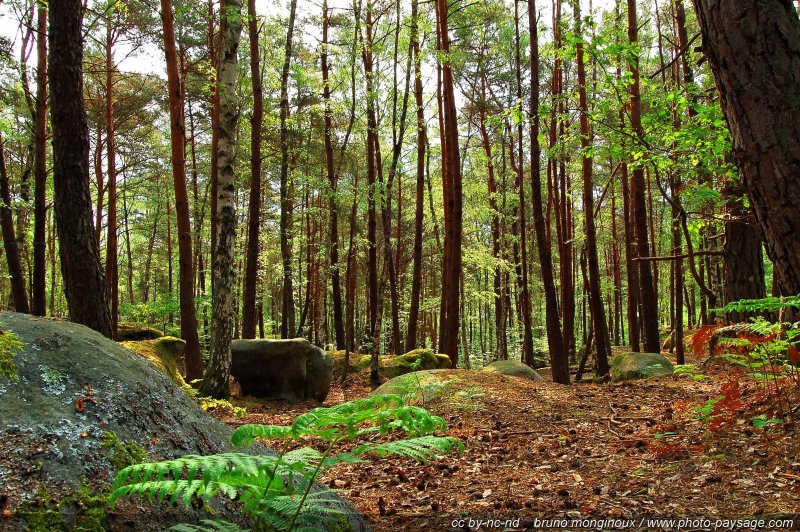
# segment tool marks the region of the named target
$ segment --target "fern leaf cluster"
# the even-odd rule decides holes
[[[119,472],[112,487],[111,504],[121,498],[141,497],[153,502],[190,505],[193,499],[210,500],[217,495],[236,501],[245,513],[253,516],[262,523],[277,530],[319,530],[321,524],[342,519],[341,502],[333,491],[315,484],[316,479],[325,471],[339,464],[361,461],[365,455],[373,454],[382,457],[390,455],[409,458],[421,463],[455,450],[463,451],[463,443],[456,438],[435,436],[434,432],[447,429],[444,420],[417,406],[404,405],[401,397],[394,395],[367,398],[327,408],[317,408],[296,418],[289,426],[267,425],[245,425],[233,432],[232,441],[236,447],[247,447],[256,439],[297,440],[306,436],[326,441],[329,447],[323,452],[307,446],[277,455],[253,455],[233,452],[207,456],[190,455],[167,461],[132,465]],[[334,445],[376,432],[383,436],[396,431],[406,433],[409,438],[392,441],[363,443],[351,451],[332,455]],[[226,531],[239,530],[237,526],[223,521],[209,521],[208,529]],[[182,525],[175,530],[200,530],[194,525]]]
[[[800,295],[786,297],[770,297],[759,299],[744,299],[732,302],[719,309],[712,309],[711,311],[717,314],[724,314],[730,312],[769,313],[777,312],[783,309],[791,308],[800,309]]]

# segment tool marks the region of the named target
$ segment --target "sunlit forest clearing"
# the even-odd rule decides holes
[[[0,512],[1,530],[661,530],[792,530],[800,527],[800,461],[796,456],[800,377],[800,8],[785,0],[422,1],[376,0],[107,0],[0,0]]]

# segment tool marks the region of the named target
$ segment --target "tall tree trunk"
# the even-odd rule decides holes
[[[236,228],[235,195],[235,168],[238,113],[237,89],[237,62],[242,22],[242,0],[222,0],[221,15],[227,21],[223,34],[219,76],[220,106],[219,141],[218,212],[218,223],[217,246],[214,250],[212,273],[214,280],[214,288],[212,292],[212,336],[210,358],[199,393],[204,396],[223,398],[229,395],[229,381],[231,362],[231,346],[236,308],[234,290],[236,282],[236,264],[234,259]]]
[[[530,39],[530,59],[531,63],[530,74],[531,79],[530,116],[532,197],[533,216],[545,295],[546,326],[551,363],[553,381],[566,385],[570,382],[567,353],[564,343],[559,316],[558,299],[554,279],[551,249],[547,243],[542,198],[541,170],[540,166],[541,150],[539,139],[539,63],[538,28],[536,24],[536,2],[530,0],[528,8]]]
[[[218,80],[219,58],[217,43],[218,43],[218,36],[214,29],[214,0],[208,0],[207,34],[209,55],[215,75],[211,78],[211,139],[210,172],[209,180],[210,184],[210,247],[212,255],[216,245],[218,219],[217,214],[218,178],[219,128],[219,84]],[[225,22],[224,18],[220,17],[220,35],[224,29]]]
[[[261,200],[261,147],[263,116],[263,91],[260,67],[260,49],[258,39],[258,23],[255,0],[248,0],[248,28],[250,55],[250,70],[253,94],[253,111],[251,119],[250,160],[250,185],[246,261],[242,302],[242,338],[247,339],[255,338],[256,326],[256,292],[259,255],[259,243]]]
[[[673,274],[672,290],[671,294],[673,310],[672,316],[673,320],[672,329],[674,350],[677,364],[685,364],[684,329],[683,323],[684,319],[683,293],[684,289],[684,267],[683,260],[679,259],[672,264]],[[676,257],[682,253],[681,233],[682,213],[680,207],[679,193],[682,186],[680,172],[674,172],[670,181],[673,248],[672,252]],[[685,14],[683,8],[683,0],[675,0],[675,19],[678,38],[678,44],[672,53],[676,56],[680,54],[683,47],[688,45],[685,24]],[[683,81],[687,83],[691,82],[693,77],[685,51],[681,54],[684,73]],[[673,102],[672,107],[674,130],[678,131],[681,126],[681,118],[677,111],[677,106]],[[680,68],[676,64],[672,69],[675,86],[680,87],[681,82],[679,74]],[[689,88],[685,87],[686,92],[690,93]],[[689,109],[693,108],[690,104]]]
[[[523,149],[523,134],[524,128],[522,119],[518,125],[518,140],[519,162],[517,175],[519,184],[518,188],[519,200],[520,255],[521,263],[521,296],[523,331],[523,340],[521,358],[524,363],[532,366],[534,362],[532,329],[531,304],[528,277],[527,231],[525,187],[525,181],[523,175],[524,160]],[[519,0],[515,0],[514,8],[515,12],[515,59],[517,88],[517,95],[521,113],[523,100],[522,91],[522,79],[521,56],[519,32]],[[532,164],[539,165],[538,157]],[[538,85],[531,89],[538,91]]]
[[[577,40],[576,47],[580,118],[582,171],[583,175],[583,197],[584,225],[586,241],[586,258],[588,273],[589,304],[594,333],[596,360],[595,370],[598,377],[603,377],[610,371],[608,361],[611,355],[610,339],[603,301],[597,246],[597,240],[594,216],[593,160],[590,154],[591,146],[591,135],[589,123],[589,112],[586,87],[586,76],[584,58],[584,47],[579,0],[574,0],[575,33]]]
[[[442,184],[442,195],[444,207],[443,220],[444,228],[442,254],[440,292],[439,325],[437,347],[437,351],[442,351],[447,343],[446,337],[449,330],[446,326],[450,284],[449,278],[451,246],[450,242],[452,235],[452,217],[451,212],[448,208],[448,199],[450,195],[450,189],[447,154],[447,140],[444,117],[443,91],[442,87],[443,81],[443,68],[441,62],[437,62],[437,100],[441,158],[440,167],[440,172]],[[441,38],[437,28],[437,49],[441,48],[440,42]],[[432,196],[431,198],[431,207],[432,215],[435,211],[432,206]],[[438,3],[436,9],[438,25]]]
[[[743,299],[757,299],[766,297],[761,236],[752,213],[743,203],[743,190],[734,184],[727,187],[722,191],[726,201],[726,214],[724,226],[724,268],[723,299],[726,304]],[[740,312],[730,312],[726,318],[733,322],[746,320],[750,315]]]
[[[427,136],[424,112],[423,91],[418,22],[418,0],[412,0],[411,23],[411,43],[414,66],[414,92],[417,122],[416,179],[416,193],[412,279],[412,286],[405,351],[411,351],[417,347],[417,336],[421,290],[422,290],[422,263],[424,212],[425,164]]]
[[[184,351],[187,381],[202,378],[203,370],[200,356],[196,314],[194,303],[194,275],[193,271],[191,231],[186,176],[185,145],[185,127],[183,113],[184,95],[179,76],[172,6],[172,0],[160,0],[162,24],[164,38],[170,113],[172,174],[175,196],[175,207],[177,222],[179,254],[179,282],[181,335],[186,344]]]
[[[744,188],[750,199],[755,217],[765,238],[768,255],[775,265],[780,290],[783,295],[797,295],[800,291],[800,239],[795,235],[800,224],[800,170],[800,144],[800,94],[797,89],[797,81],[800,77],[800,21],[793,5],[785,0],[767,0],[760,2],[705,0],[693,0],[703,39],[703,51],[708,58],[720,95],[720,101],[732,135],[734,158],[741,171]]]
[[[637,255],[637,251],[634,234],[633,221],[631,217],[632,203],[629,185],[629,177],[628,168],[626,162],[621,162],[621,183],[623,195],[623,213],[626,269],[627,287],[627,316],[629,335],[629,342],[632,352],[640,352],[640,329],[638,316],[639,300],[638,269],[638,262],[634,260]]]
[[[643,347],[646,352],[656,353],[660,352],[660,341],[658,327],[658,296],[654,288],[652,265],[649,261],[639,261],[638,268],[641,311],[640,317],[643,333]],[[648,219],[644,172],[643,168],[639,165],[634,168],[630,183],[631,190],[632,216],[635,229],[638,257],[650,256],[648,233]],[[639,138],[643,138],[643,130],[641,122],[641,107],[639,73],[639,59],[636,55],[628,60],[631,77],[629,88],[630,100],[630,120],[632,129]],[[628,32],[628,42],[633,46],[638,46],[638,26],[635,0],[627,0]]]
[[[131,304],[135,303],[135,298],[133,288],[133,279],[134,275],[131,238],[130,223],[130,216],[127,197],[128,189],[127,184],[125,179],[123,179],[123,186],[124,184],[122,195],[124,228],[125,234],[127,261],[127,282],[128,302]]]
[[[556,225],[560,230],[559,250],[560,272],[562,332],[562,342],[569,361],[576,357],[575,348],[575,287],[573,258],[574,254],[572,214],[572,199],[569,193],[571,179],[567,176],[565,154],[559,154],[558,159],[553,161],[552,170],[560,199],[559,218]],[[566,103],[563,97],[566,64],[562,64],[560,57],[563,47],[561,19],[561,2],[556,0],[554,7],[554,36],[556,52],[553,71],[554,85],[553,97],[556,101],[553,106],[558,118],[552,129],[552,144],[555,145],[557,139],[565,137],[567,124]]]
[[[109,287],[109,299],[112,323],[112,332],[116,335],[118,316],[119,298],[118,249],[116,165],[115,126],[113,91],[113,75],[115,67],[113,60],[113,44],[114,38],[111,18],[114,13],[107,13],[109,18],[106,22],[106,95],[106,143],[108,194],[108,208],[106,250],[106,274]]]
[[[392,211],[391,202],[394,181],[402,152],[403,141],[407,124],[406,120],[408,105],[410,83],[412,51],[409,47],[406,65],[406,79],[400,115],[398,120],[397,111],[397,71],[399,40],[399,34],[401,25],[400,14],[400,1],[395,1],[395,7],[397,18],[395,26],[394,60],[394,72],[392,122],[392,128],[393,138],[391,163],[389,167],[387,179],[384,184],[379,142],[376,129],[375,144],[378,167],[378,180],[382,188],[381,214],[383,230],[384,258],[384,268],[388,276],[382,278],[378,293],[382,295],[387,277],[390,285],[391,319],[391,351],[397,355],[402,348],[399,320],[400,304],[400,298],[398,286],[398,272],[395,266],[394,253],[391,241],[391,215]],[[398,212],[398,228],[401,223]],[[398,239],[398,255],[400,243]],[[379,301],[382,307],[382,297]]]
[[[448,20],[448,0],[436,0],[437,29],[440,53],[446,60],[441,63],[442,77],[441,91],[442,95],[442,106],[444,113],[444,134],[446,138],[445,150],[442,157],[446,159],[446,166],[449,195],[445,197],[446,211],[450,213],[451,222],[448,232],[451,236],[448,243],[449,253],[449,261],[447,265],[448,289],[441,297],[447,297],[446,318],[442,323],[445,328],[444,343],[438,348],[441,352],[449,355],[453,367],[457,366],[458,356],[460,314],[460,282],[462,270],[463,208],[463,191],[454,87],[453,71],[450,62],[450,44]]]
[[[15,237],[10,189],[5,157],[4,142],[0,136],[0,199],[3,203],[0,207],[0,225],[10,280],[12,295],[14,302],[14,308],[18,313],[29,313],[28,300],[25,279],[22,269],[17,241]]]
[[[367,246],[368,306],[368,334],[372,344],[371,351],[370,380],[373,385],[379,384],[378,366],[379,340],[378,321],[380,317],[380,292],[378,288],[377,235],[376,190],[378,167],[380,160],[377,130],[377,121],[375,107],[375,99],[373,65],[373,37],[372,2],[368,1],[366,12],[366,40],[363,48],[362,57],[364,64],[365,79],[367,96],[367,173],[368,195]]]
[[[46,312],[46,258],[47,252],[46,231],[47,157],[47,140],[46,136],[47,120],[47,8],[45,4],[39,2],[37,13],[37,80],[35,130],[34,203],[33,267],[32,280],[31,314],[44,316]]]
[[[506,336],[502,282],[502,270],[498,263],[502,260],[501,239],[501,227],[500,212],[497,203],[497,190],[490,138],[486,125],[486,111],[483,105],[479,111],[479,125],[484,153],[487,159],[487,186],[492,219],[491,223],[492,241],[492,257],[497,263],[494,268],[494,279],[493,283],[495,303],[495,314],[494,318],[496,339],[497,343],[496,355],[498,359],[504,360],[508,359]],[[485,84],[485,79],[481,79],[482,99],[486,101]]]
[[[280,175],[280,241],[283,270],[282,315],[281,338],[289,338],[295,335],[296,321],[293,291],[292,239],[292,199],[290,195],[289,170],[289,145],[287,120],[289,111],[288,85],[292,52],[292,48],[297,0],[291,0],[281,79],[280,98],[280,146],[281,152]]]
[[[329,79],[328,49],[329,13],[327,0],[323,0],[323,16],[321,66],[323,81],[323,96],[325,107],[324,121],[325,127],[324,137],[326,160],[326,168],[329,188],[328,193],[329,223],[329,262],[333,304],[333,316],[336,346],[339,351],[345,349],[346,341],[345,335],[339,257],[338,214],[338,200],[337,196],[338,178],[334,164],[334,151],[332,139],[332,111],[330,105],[331,97]]]
[[[89,134],[83,98],[83,63],[82,4],[80,0],[50,0],[48,7],[51,52],[48,72],[50,83],[54,162],[53,166],[55,195],[54,203],[64,289],[72,321],[85,325],[110,338],[113,334],[108,298],[107,285],[93,231],[89,185]]]
[[[54,219],[54,215],[51,213],[47,215],[49,228],[48,229],[48,244],[47,242],[50,267],[50,287],[51,287],[49,299],[50,316],[55,315],[55,302],[57,289],[56,282],[56,232]]]

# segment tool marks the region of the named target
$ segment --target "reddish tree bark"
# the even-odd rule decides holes
[[[4,142],[0,136],[0,199],[3,203],[0,207],[0,227],[2,231],[3,242],[10,279],[14,307],[17,312],[25,313],[29,312],[28,300],[25,279],[22,269],[19,251],[15,235],[13,219],[11,197],[5,157]]]
[[[646,352],[656,353],[660,352],[660,339],[658,329],[658,297],[655,291],[651,264],[647,261],[640,261],[638,267],[641,313],[640,317],[643,333],[643,347]],[[647,203],[645,193],[644,169],[640,166],[634,168],[630,183],[631,191],[632,216],[635,232],[638,256],[643,257],[649,256]],[[641,108],[638,55],[628,60],[631,77],[631,82],[629,86],[630,102],[630,122],[635,134],[642,138]],[[635,0],[627,0],[628,12],[628,40],[631,45],[638,45],[638,23]]]
[[[113,29],[111,19],[114,13],[107,13],[109,18],[106,22],[106,41],[105,45],[106,59],[106,146],[108,193],[108,208],[106,250],[106,274],[109,287],[109,296],[112,324],[112,330],[116,336],[119,306],[118,241],[116,169],[116,156],[113,87],[114,79],[113,45],[114,41]]]
[[[194,274],[193,270],[191,232],[186,175],[185,146],[186,142],[183,109],[184,97],[179,75],[174,26],[174,19],[171,0],[161,0],[161,9],[162,27],[164,36],[170,115],[172,173],[175,196],[175,210],[177,221],[179,256],[179,283],[181,335],[186,344],[184,352],[187,380],[191,381],[202,377],[203,370],[200,356],[196,314],[194,304]]]
[[[338,178],[334,163],[334,152],[332,138],[332,112],[330,106],[331,97],[329,79],[328,50],[329,12],[327,0],[323,0],[323,37],[321,59],[321,66],[323,81],[323,97],[325,104],[325,114],[324,118],[325,130],[324,138],[326,159],[326,169],[329,188],[328,193],[329,225],[329,260],[333,306],[333,315],[335,339],[337,349],[341,350],[345,349],[346,343],[344,323],[339,257],[338,214],[338,200],[337,196]]]
[[[447,292],[443,290],[442,297],[447,297],[446,316],[442,321],[445,332],[439,350],[449,355],[453,367],[457,366],[459,335],[460,313],[459,297],[462,262],[463,214],[463,191],[458,136],[458,130],[452,66],[449,62],[450,46],[448,19],[448,0],[436,0],[437,29],[439,49],[446,61],[441,63],[442,78],[441,91],[443,114],[445,144],[443,154],[447,174],[448,194],[445,198],[446,210],[450,216],[450,225],[447,231],[451,238],[445,243],[449,251],[449,259],[445,273],[448,279]]]
[[[760,2],[705,0],[693,0],[703,39],[703,50],[709,61],[719,91],[722,108],[731,131],[734,157],[741,171],[744,188],[750,199],[756,219],[764,236],[768,254],[775,266],[780,292],[785,295],[800,294],[800,241],[797,237],[797,229],[800,225],[800,144],[800,94],[797,89],[797,81],[800,77],[800,21],[792,4],[784,0],[767,0]]]
[[[723,245],[724,257],[723,299],[726,304],[743,299],[757,299],[766,297],[761,235],[756,224],[752,211],[743,204],[743,191],[738,184],[731,184],[722,191],[726,201],[726,217],[724,225],[725,236]],[[732,312],[726,317],[731,321],[745,321],[750,316],[746,313]]]
[[[580,1],[574,0],[575,34],[578,40],[576,44],[577,70],[579,97],[583,191],[584,226],[586,241],[586,259],[588,274],[588,297],[593,327],[596,358],[595,370],[598,377],[604,377],[609,371],[609,359],[611,355],[610,339],[603,301],[597,246],[594,212],[593,160],[590,154],[591,142],[586,85],[586,72],[584,60],[584,45],[581,24]]]
[[[258,39],[258,23],[255,0],[248,0],[248,27],[250,58],[250,70],[253,95],[253,112],[251,117],[250,162],[250,185],[248,219],[248,229],[245,270],[242,301],[242,337],[246,339],[255,338],[256,326],[256,292],[259,252],[259,239],[261,204],[261,165],[262,161],[261,150],[263,115],[263,91],[260,67],[260,49]]]
[[[413,350],[417,347],[417,335],[422,284],[422,258],[424,214],[425,164],[427,136],[424,112],[423,91],[418,24],[418,0],[412,0],[411,23],[411,44],[414,66],[414,93],[416,109],[417,126],[416,173],[416,191],[412,277],[412,287],[410,303],[407,334],[405,348],[406,352]]]
[[[553,380],[558,383],[569,384],[570,380],[567,354],[564,343],[559,316],[558,301],[554,279],[551,250],[547,243],[541,191],[541,170],[540,166],[541,150],[539,139],[539,65],[538,30],[536,23],[536,8],[534,0],[530,0],[528,8],[530,39],[531,82],[530,117],[532,197],[533,216],[545,296],[546,325]]]
[[[523,122],[521,119],[518,124],[518,140],[519,162],[517,170],[517,181],[519,200],[519,214],[521,274],[520,282],[521,292],[520,296],[521,300],[523,329],[523,340],[521,358],[524,363],[532,366],[534,362],[533,358],[532,315],[528,276],[528,261],[527,230],[525,186],[523,169],[524,165],[523,144]],[[515,0],[514,6],[515,14],[515,59],[517,88],[517,96],[520,106],[520,112],[522,112],[522,86],[521,57],[519,30],[519,0]],[[531,165],[539,166],[538,157],[535,161],[531,158]],[[538,85],[532,89],[538,93]],[[549,239],[545,239],[549,247]]]

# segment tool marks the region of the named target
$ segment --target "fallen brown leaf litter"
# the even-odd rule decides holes
[[[800,458],[796,455],[799,441],[794,425],[776,425],[757,430],[749,421],[766,409],[759,384],[726,366],[703,369],[707,379],[663,378],[612,384],[580,383],[569,386],[467,370],[451,370],[459,378],[444,395],[422,406],[447,420],[449,435],[462,439],[466,448],[462,457],[450,456],[422,466],[408,460],[378,460],[336,467],[320,480],[351,500],[375,531],[469,529],[469,519],[493,519],[497,529],[541,529],[543,519],[630,519],[692,517],[723,519],[795,515],[800,514]],[[244,420],[220,411],[219,417],[235,426],[244,423],[284,424],[320,404],[309,402],[293,405],[285,402],[234,398],[235,405],[248,407]],[[722,385],[738,379],[745,408],[722,430],[712,433],[691,409],[719,395]],[[334,383],[325,407],[368,395],[367,373],[352,375],[346,389]]]

